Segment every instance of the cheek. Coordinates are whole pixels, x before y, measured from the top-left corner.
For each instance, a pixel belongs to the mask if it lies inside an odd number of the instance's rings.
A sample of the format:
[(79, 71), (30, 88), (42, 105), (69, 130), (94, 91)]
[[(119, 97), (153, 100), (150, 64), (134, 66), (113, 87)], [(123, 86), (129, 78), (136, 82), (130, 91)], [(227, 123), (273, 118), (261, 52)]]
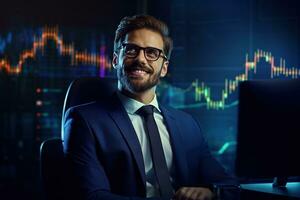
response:
[(127, 66), (132, 64), (133, 62), (133, 60), (132, 59), (124, 58), (122, 61), (122, 66), (124, 69), (124, 66)]

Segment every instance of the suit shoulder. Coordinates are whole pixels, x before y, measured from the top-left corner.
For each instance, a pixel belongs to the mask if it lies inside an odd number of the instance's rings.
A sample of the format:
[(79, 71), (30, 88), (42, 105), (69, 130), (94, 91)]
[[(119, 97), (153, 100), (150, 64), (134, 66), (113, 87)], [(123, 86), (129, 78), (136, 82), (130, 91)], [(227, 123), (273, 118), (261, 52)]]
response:
[(92, 101), (92, 102), (85, 103), (70, 107), (65, 113), (65, 116), (68, 116), (74, 114), (74, 113), (82, 115), (90, 114), (94, 112), (98, 112), (99, 114), (99, 111), (104, 110), (105, 106), (100, 103), (96, 101)]
[(194, 117), (190, 114), (182, 110), (176, 109), (170, 106), (164, 105), (162, 107), (167, 110), (170, 114), (171, 115), (175, 118), (178, 119), (183, 119), (194, 120)]

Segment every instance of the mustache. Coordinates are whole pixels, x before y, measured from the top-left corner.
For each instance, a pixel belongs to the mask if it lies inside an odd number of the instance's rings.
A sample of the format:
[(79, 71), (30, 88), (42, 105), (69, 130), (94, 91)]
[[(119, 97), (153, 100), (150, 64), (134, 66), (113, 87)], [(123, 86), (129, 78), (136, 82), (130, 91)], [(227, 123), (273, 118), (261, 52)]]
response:
[(139, 63), (133, 63), (133, 64), (125, 66), (124, 69), (124, 70), (129, 72), (132, 71), (136, 70), (140, 70), (144, 71), (148, 73), (153, 73), (153, 69), (150, 67), (148, 67)]

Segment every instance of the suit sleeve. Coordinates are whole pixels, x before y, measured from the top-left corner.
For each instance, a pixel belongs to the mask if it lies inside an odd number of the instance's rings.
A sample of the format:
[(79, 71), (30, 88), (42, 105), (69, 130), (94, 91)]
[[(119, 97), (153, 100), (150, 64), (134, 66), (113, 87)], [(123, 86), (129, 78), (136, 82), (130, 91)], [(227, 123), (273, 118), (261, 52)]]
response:
[[(93, 133), (90, 129), (89, 125), (76, 109), (72, 108), (66, 111), (64, 129), (64, 152), (67, 170), (66, 171), (66, 182), (67, 188), (66, 192), (69, 199), (92, 200), (146, 200), (146, 198), (136, 197), (126, 197), (111, 193), (109, 181), (102, 164), (98, 158), (97, 151), (97, 145)], [(160, 199), (150, 198), (153, 200), (158, 200)]]
[(200, 142), (199, 147), (201, 148), (200, 151), (200, 156), (199, 160), (200, 160), (198, 169), (200, 170), (201, 178), (203, 180), (204, 186), (206, 186), (210, 188), (210, 189), (215, 188), (219, 188), (222, 192), (222, 199), (227, 200), (235, 200), (239, 199), (239, 195), (238, 182), (237, 178), (227, 173), (224, 168), (211, 154), (209, 148), (201, 130), (201, 129), (197, 121), (194, 118), (194, 121), (196, 125), (199, 132)]
[(198, 169), (200, 170), (201, 178), (202, 179), (204, 183), (216, 183), (220, 182), (222, 183), (235, 180), (227, 173), (223, 167), (211, 154), (205, 138), (204, 137), (200, 127), (197, 121), (193, 118), (192, 118), (195, 128), (196, 129), (198, 134), (197, 133), (198, 140), (197, 138), (199, 149), (200, 147), (199, 154), (199, 160)]

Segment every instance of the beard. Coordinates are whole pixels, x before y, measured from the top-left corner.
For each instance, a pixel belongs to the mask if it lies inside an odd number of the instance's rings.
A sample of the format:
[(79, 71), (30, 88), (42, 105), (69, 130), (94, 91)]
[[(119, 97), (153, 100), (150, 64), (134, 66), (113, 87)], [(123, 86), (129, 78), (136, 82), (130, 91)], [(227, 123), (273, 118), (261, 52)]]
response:
[[(123, 65), (125, 66), (119, 68), (117, 71), (118, 80), (119, 80), (123, 88), (133, 93), (139, 93), (144, 92), (154, 87), (158, 84), (160, 80), (160, 76), (162, 68), (162, 65), (159, 71), (155, 72), (153, 68), (149, 66), (150, 67), (141, 64), (137, 61), (138, 62), (135, 62), (130, 65)], [(129, 73), (134, 70), (142, 70), (146, 72), (146, 76), (148, 77), (137, 78), (139, 77), (133, 77), (128, 74)]]

